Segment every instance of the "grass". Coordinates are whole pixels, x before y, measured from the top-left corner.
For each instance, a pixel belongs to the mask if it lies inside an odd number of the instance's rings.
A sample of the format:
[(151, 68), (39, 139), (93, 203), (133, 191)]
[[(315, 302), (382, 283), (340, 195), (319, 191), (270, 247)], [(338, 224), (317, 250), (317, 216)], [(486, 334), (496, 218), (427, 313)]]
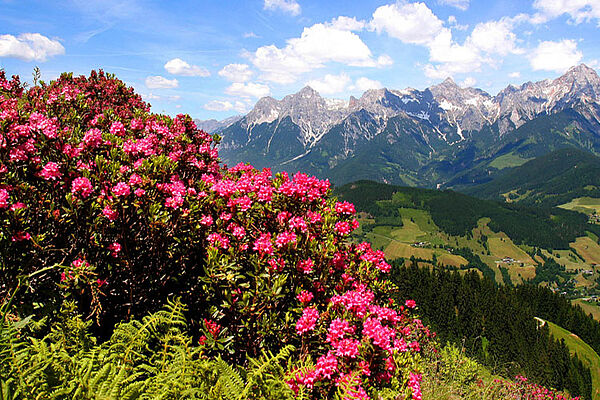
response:
[(551, 322), (547, 322), (551, 333), (555, 338), (564, 340), (571, 353), (577, 353), (578, 358), (590, 369), (592, 376), (592, 400), (600, 400), (600, 358), (596, 352), (586, 343), (576, 335)]
[(466, 265), (467, 261), (463, 257), (451, 254), (441, 249), (435, 249), (414, 247), (408, 244), (393, 240), (388, 245), (384, 250), (387, 256), (391, 259), (400, 258), (404, 258), (408, 259), (412, 256), (427, 260), (432, 260), (435, 253), (437, 261), (447, 265), (456, 266)]
[(600, 213), (600, 198), (583, 197), (579, 197), (574, 199), (567, 203), (557, 206), (564, 209), (572, 210), (584, 213), (589, 215), (595, 212)]
[(520, 166), (524, 164), (532, 158), (523, 158), (511, 152), (511, 153), (506, 154), (496, 158), (488, 166), (502, 170), (501, 169)]
[(516, 260), (517, 262), (527, 264), (532, 264), (534, 263), (530, 256), (525, 252), (514, 244), (511, 239), (504, 235), (487, 239), (488, 243), (491, 254), (495, 256), (499, 259), (506, 257), (510, 257)]
[[(511, 281), (515, 285), (534, 278), (536, 274), (535, 265), (544, 261), (538, 256), (535, 260), (526, 252), (533, 249), (526, 246), (517, 246), (504, 232), (493, 232), (488, 226), (489, 218), (481, 218), (469, 236), (452, 236), (441, 231), (435, 224), (427, 211), (402, 207), (399, 210), (404, 226), (376, 226), (372, 232), (366, 233), (365, 238), (376, 249), (383, 249), (389, 259), (417, 257), (426, 260), (433, 260), (434, 254), (439, 264), (459, 267), (467, 265), (467, 261), (462, 257), (452, 254), (441, 247), (449, 246), (457, 248), (467, 247), (495, 272), (495, 279), (500, 285), (504, 282), (499, 266), (507, 267)], [(600, 264), (600, 246), (595, 241), (594, 234), (581, 237), (571, 244), (573, 250), (556, 250), (552, 252), (542, 249), (544, 256), (552, 258), (565, 267), (566, 271), (589, 270), (592, 263)], [(589, 288), (595, 285), (595, 279), (600, 271), (598, 267), (595, 275), (589, 276), (580, 272), (575, 276), (576, 286)], [(506, 256), (516, 259), (516, 263), (495, 263)], [(367, 219), (366, 215), (360, 215), (361, 222), (374, 222), (373, 219)], [(423, 247), (410, 246), (417, 242), (425, 242), (429, 245)], [(576, 251), (585, 261), (580, 259), (575, 253)], [(488, 238), (485, 244), (483, 238)]]
[(600, 305), (596, 302), (590, 302), (586, 301), (583, 299), (575, 299), (577, 300), (572, 300), (572, 303), (580, 306), (583, 310), (585, 312), (592, 315), (592, 316), (595, 320), (600, 321)]
[(600, 264), (600, 245), (594, 241), (589, 237), (581, 237), (576, 239), (575, 243), (571, 243), (571, 247), (575, 249), (579, 255), (583, 257), (587, 263), (591, 263)]

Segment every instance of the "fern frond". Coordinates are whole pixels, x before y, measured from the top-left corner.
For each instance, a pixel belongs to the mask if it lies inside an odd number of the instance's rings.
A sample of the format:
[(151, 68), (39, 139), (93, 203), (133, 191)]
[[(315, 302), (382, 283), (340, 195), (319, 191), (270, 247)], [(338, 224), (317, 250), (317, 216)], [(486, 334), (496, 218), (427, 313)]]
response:
[(216, 367), (220, 375), (217, 384), (218, 386), (222, 387), (223, 393), (228, 400), (237, 400), (244, 391), (245, 387), (244, 381), (238, 372), (234, 370), (231, 366), (219, 357), (215, 360)]

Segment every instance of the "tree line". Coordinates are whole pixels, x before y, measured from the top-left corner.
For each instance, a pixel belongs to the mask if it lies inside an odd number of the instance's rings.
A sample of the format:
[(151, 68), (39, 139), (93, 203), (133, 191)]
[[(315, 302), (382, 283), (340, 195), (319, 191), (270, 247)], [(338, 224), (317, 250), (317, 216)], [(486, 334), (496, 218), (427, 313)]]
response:
[[(591, 399), (591, 373), (575, 354), (572, 358), (564, 341), (555, 340), (550, 334), (548, 324), (542, 325), (535, 317), (549, 320), (577, 334), (588, 343), (600, 343), (596, 338), (593, 323), (600, 329), (600, 325), (587, 317), (548, 290), (529, 285), (516, 288), (496, 285), (494, 281), (473, 271), (463, 274), (438, 268), (431, 269), (419, 268), (416, 262), (405, 267), (404, 260), (395, 260), (393, 264), (391, 278), (398, 287), (397, 299), (414, 298), (419, 305), (419, 311), (424, 321), (436, 331), (441, 342), (451, 342), (463, 347), (469, 356), (474, 357), (497, 372), (510, 375), (523, 374), (535, 382), (560, 389)], [(583, 324), (588, 334), (584, 335), (582, 330), (576, 327), (577, 322)]]

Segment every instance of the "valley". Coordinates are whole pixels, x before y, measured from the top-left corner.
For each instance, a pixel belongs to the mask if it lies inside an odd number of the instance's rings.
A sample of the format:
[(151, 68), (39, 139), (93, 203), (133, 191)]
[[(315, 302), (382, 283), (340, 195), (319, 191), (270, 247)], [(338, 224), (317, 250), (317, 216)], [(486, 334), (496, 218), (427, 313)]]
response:
[[(459, 221), (441, 228), (434, 220), (445, 221), (462, 218), (453, 213), (439, 215), (439, 207), (434, 215), (427, 209), (426, 198), (440, 197), (451, 211), (453, 193), (439, 192), (388, 186), (371, 182), (362, 181), (336, 188), (336, 192), (341, 199), (353, 199), (361, 193), (374, 192), (380, 187), (381, 196), (357, 202), (357, 208), (360, 212), (361, 227), (353, 234), (356, 241), (369, 241), (375, 248), (383, 250), (389, 259), (404, 259), (407, 264), (415, 260), (422, 266), (455, 269), (465, 272), (471, 270), (475, 264), (480, 274), (488, 274), (497, 284), (513, 286), (531, 281), (546, 286), (575, 300), (596, 298), (600, 293), (600, 246), (597, 239), (597, 227), (585, 223), (581, 226), (573, 228), (573, 234), (557, 246), (540, 246), (527, 241), (526, 237), (534, 238), (523, 224), (518, 222), (512, 227), (517, 234), (512, 237), (496, 227), (497, 223), (487, 216), (471, 220), (473, 225), (465, 224), (461, 233), (457, 228)], [(469, 198), (476, 205), (472, 209), (482, 208), (482, 216), (490, 206), (483, 201)], [(526, 222), (529, 210), (510, 210)], [(582, 220), (576, 215), (569, 215), (578, 223)], [(551, 224), (553, 216), (549, 214), (546, 223)], [(492, 210), (491, 216), (497, 215), (499, 210)]]

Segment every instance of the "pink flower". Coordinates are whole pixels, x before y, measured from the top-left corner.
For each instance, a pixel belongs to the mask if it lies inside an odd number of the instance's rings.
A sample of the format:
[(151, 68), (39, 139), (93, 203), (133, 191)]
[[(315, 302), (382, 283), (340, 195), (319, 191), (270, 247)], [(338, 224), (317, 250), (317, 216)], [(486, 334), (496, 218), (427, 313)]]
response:
[(382, 261), (376, 265), (376, 268), (385, 273), (389, 273), (391, 269), (391, 265), (384, 261)]
[(296, 327), (297, 333), (301, 335), (305, 333), (314, 329), (317, 321), (319, 317), (319, 314), (317, 310), (313, 308), (305, 308), (301, 317), (297, 322)]
[(277, 237), (275, 243), (276, 248), (280, 248), (284, 246), (289, 243), (294, 243), (296, 240), (296, 234), (292, 232), (287, 231), (280, 233)]
[(420, 383), (422, 378), (422, 374), (412, 373), (412, 371), (409, 375), (409, 381), (408, 385), (412, 390), (412, 399), (415, 400), (421, 400), (422, 398), (421, 387)]
[(368, 317), (365, 321), (363, 325), (363, 335), (372, 339), (374, 344), (385, 350), (390, 350), (390, 340), (394, 339), (396, 334), (394, 330), (388, 327), (382, 325), (378, 319), (372, 317)]
[(228, 221), (232, 218), (232, 214), (231, 213), (223, 212), (219, 217), (220, 219), (224, 221)]
[(299, 262), (298, 267), (298, 268), (306, 274), (308, 274), (312, 272), (313, 271), (314, 263), (311, 258), (309, 258), (305, 260)]
[(145, 190), (141, 188), (137, 188), (134, 192), (134, 195), (135, 193), (136, 197), (140, 197), (144, 196), (145, 192)]
[(117, 121), (118, 122), (113, 122), (110, 128), (110, 133), (117, 136), (125, 133), (125, 129), (123, 124), (121, 122)]
[(98, 147), (103, 141), (102, 137), (102, 133), (99, 129), (95, 128), (93, 128), (86, 132), (82, 141), (83, 146), (89, 148), (93, 148), (91, 149)]
[(144, 128), (144, 124), (143, 120), (139, 119), (132, 119), (131, 122), (130, 126), (132, 130), (140, 130)]
[(342, 202), (340, 202), (336, 203), (335, 208), (336, 213), (341, 214), (350, 215), (356, 213), (355, 208), (353, 204), (346, 201)]
[(105, 217), (111, 221), (117, 220), (118, 214), (115, 210), (112, 209), (110, 205), (106, 205), (103, 210), (102, 212)]
[(223, 249), (227, 249), (229, 246), (229, 239), (217, 233), (211, 233), (207, 238), (208, 241), (211, 245), (220, 247)]
[(183, 197), (179, 196), (171, 196), (173, 197), (168, 197), (165, 201), (165, 206), (170, 208), (177, 209), (181, 206), (182, 206), (184, 201)]
[(265, 254), (272, 255), (274, 250), (271, 243), (271, 234), (269, 233), (264, 233), (260, 235), (260, 236), (255, 242), (253, 248), (253, 250), (258, 251), (261, 256)]
[(268, 261), (269, 267), (269, 271), (272, 272), (281, 272), (285, 266), (285, 261), (282, 257), (278, 259), (271, 259)]
[(112, 188), (113, 193), (117, 196), (121, 196), (125, 197), (129, 195), (130, 193), (130, 187), (124, 182), (120, 182)]
[(59, 166), (57, 163), (53, 162), (48, 162), (42, 169), (42, 171), (38, 175), (46, 180), (56, 180), (56, 179), (61, 177), (62, 175), (59, 170)]
[(412, 309), (416, 307), (416, 302), (413, 300), (406, 300), (405, 305), (408, 308)]
[(420, 344), (416, 341), (414, 341), (408, 344), (409, 348), (414, 352), (419, 352), (420, 350)]
[(342, 339), (338, 341), (333, 345), (336, 350), (336, 355), (342, 357), (346, 356), (352, 358), (356, 358), (359, 354), (359, 347), (360, 341), (355, 339), (345, 338), (347, 339)]
[(121, 250), (121, 245), (117, 242), (112, 242), (108, 247), (108, 248), (111, 252), (111, 256), (113, 257), (117, 257)]
[(141, 184), (143, 181), (141, 177), (137, 174), (135, 173), (131, 175), (129, 179), (129, 185), (131, 185), (133, 186)]
[(19, 231), (14, 234), (11, 239), (14, 242), (22, 241), (31, 239), (31, 235), (30, 234), (25, 232)]
[(205, 226), (209, 226), (213, 224), (213, 220), (212, 216), (208, 215), (204, 215), (199, 221), (201, 225)]
[(14, 210), (22, 209), (26, 208), (26, 205), (24, 203), (20, 202), (15, 202), (10, 208), (11, 211), (16, 211)]
[(347, 235), (351, 232), (351, 228), (349, 223), (345, 221), (340, 221), (335, 224), (335, 231), (339, 234), (343, 236)]
[(302, 291), (296, 296), (298, 300), (302, 302), (305, 306), (307, 304), (313, 299), (314, 295), (310, 292), (306, 291)]
[(9, 194), (8, 190), (4, 189), (0, 189), (0, 208), (8, 208), (8, 204)]
[(233, 236), (238, 240), (242, 239), (245, 235), (245, 229), (241, 226), (238, 225), (234, 223), (230, 223), (228, 227), (228, 231), (232, 232)]
[(331, 350), (325, 355), (321, 356), (317, 361), (315, 368), (315, 372), (318, 377), (331, 379), (332, 375), (334, 375), (337, 371), (338, 363), (337, 359), (335, 355)]
[(336, 318), (332, 320), (329, 326), (327, 335), (326, 342), (331, 343), (336, 343), (339, 339), (343, 338), (346, 333), (350, 334), (354, 333), (354, 327), (350, 326), (348, 321), (340, 318)]
[(89, 197), (93, 190), (92, 186), (88, 178), (84, 177), (78, 177), (73, 180), (71, 188), (71, 192), (74, 196), (80, 194), (83, 199)]

